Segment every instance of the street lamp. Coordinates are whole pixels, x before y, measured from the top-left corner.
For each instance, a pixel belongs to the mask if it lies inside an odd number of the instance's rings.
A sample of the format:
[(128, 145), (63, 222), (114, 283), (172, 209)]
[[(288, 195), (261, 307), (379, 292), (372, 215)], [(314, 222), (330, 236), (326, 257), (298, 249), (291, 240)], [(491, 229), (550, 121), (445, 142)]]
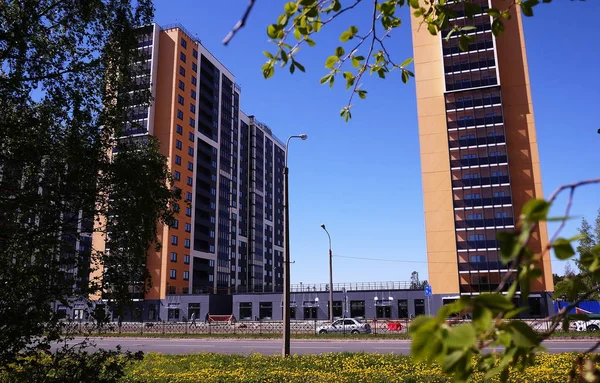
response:
[(284, 306), (283, 315), (283, 345), (282, 354), (284, 357), (290, 355), (290, 309), (289, 305), (290, 299), (290, 251), (289, 228), (289, 197), (288, 176), (289, 172), (288, 165), (288, 151), (290, 140), (293, 138), (299, 138), (303, 140), (307, 140), (307, 135), (304, 134), (290, 136), (287, 140), (285, 148), (284, 175), (284, 224), (285, 238), (284, 267), (284, 271), (283, 275), (284, 283), (283, 306)]
[(331, 241), (331, 237), (329, 233), (326, 228), (325, 224), (321, 224), (321, 226), (326, 233), (327, 233), (329, 241), (329, 320), (333, 322), (333, 288), (332, 267), (332, 254)]

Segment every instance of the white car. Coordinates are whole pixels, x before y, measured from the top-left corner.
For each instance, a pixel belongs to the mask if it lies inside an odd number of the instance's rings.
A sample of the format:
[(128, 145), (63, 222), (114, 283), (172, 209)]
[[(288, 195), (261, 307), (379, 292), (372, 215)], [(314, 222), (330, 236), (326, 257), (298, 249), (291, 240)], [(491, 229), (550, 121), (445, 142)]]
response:
[(591, 320), (587, 321), (575, 321), (571, 323), (571, 329), (572, 327), (575, 331), (582, 332), (588, 331), (591, 332), (595, 332), (600, 330), (600, 320)]
[(352, 318), (345, 318), (337, 320), (330, 324), (323, 325), (316, 328), (316, 334), (325, 334), (329, 333), (336, 334), (371, 334), (371, 328), (369, 324), (360, 322), (359, 320)]

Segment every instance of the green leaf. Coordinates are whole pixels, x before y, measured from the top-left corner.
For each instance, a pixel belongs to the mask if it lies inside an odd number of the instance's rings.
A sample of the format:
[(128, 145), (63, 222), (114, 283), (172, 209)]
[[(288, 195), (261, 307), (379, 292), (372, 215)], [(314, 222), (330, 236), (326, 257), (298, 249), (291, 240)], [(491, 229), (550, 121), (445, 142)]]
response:
[(362, 99), (366, 99), (367, 91), (365, 90), (358, 90), (358, 96)]
[(316, 45), (315, 41), (309, 38), (305, 38), (306, 43), (311, 47), (314, 47)]
[(283, 64), (282, 62), (282, 67), (286, 62), (287, 64), (288, 58), (288, 54), (283, 50), (282, 49), (280, 54)]
[(473, 311), (473, 323), (479, 331), (485, 331), (491, 327), (492, 321), (493, 316), (492, 311), (488, 308), (481, 305), (476, 305)]
[(492, 24), (492, 34), (493, 32), (494, 36), (498, 36), (502, 33), (504, 32), (505, 27), (503, 23), (500, 19), (495, 19)]
[(527, 324), (521, 321), (516, 320), (509, 323), (508, 326), (513, 334), (513, 341), (518, 347), (522, 347), (526, 348), (538, 346), (541, 340), (538, 333), (534, 330)]
[(272, 59), (273, 59), (273, 55), (269, 52), (267, 51), (263, 51), (263, 53), (267, 58)]
[(514, 308), (514, 304), (503, 296), (497, 293), (490, 293), (488, 294), (482, 294), (474, 298), (476, 305), (480, 305), (492, 309), (496, 309), (505, 311), (510, 310)]
[(430, 34), (435, 36), (437, 34), (437, 30), (435, 25), (433, 24), (428, 24), (428, 26), (427, 27)]
[(563, 238), (557, 238), (552, 245), (556, 257), (561, 260), (565, 260), (571, 258), (575, 253), (574, 249), (569, 241)]
[(294, 28), (294, 33), (293, 31), (294, 37), (298, 40), (300, 40), (302, 37), (302, 35), (299, 29), (300, 28)]
[(333, 77), (333, 74), (330, 73), (324, 76), (320, 79), (320, 84), (323, 84), (330, 81), (330, 78)]
[(407, 59), (399, 65), (403, 68), (411, 64), (414, 60), (413, 58), (409, 58)]
[(300, 71), (305, 72), (305, 67), (298, 62), (294, 60), (292, 60), (292, 62)]
[(340, 46), (339, 45), (336, 49), (336, 56), (339, 57), (343, 56), (345, 53), (344, 49)]
[(462, 34), (459, 38), (459, 49), (464, 52), (468, 50), (469, 43), (472, 41), (472, 37)]
[(264, 78), (267, 79), (273, 76), (274, 72), (274, 68), (271, 62), (265, 64), (261, 67)]
[(353, 38), (352, 32), (346, 31), (342, 32), (342, 33), (340, 37), (340, 41), (342, 42), (346, 42), (351, 39)]
[(355, 26), (353, 25), (349, 27), (349, 31), (351, 32), (353, 36), (357, 33), (358, 33), (358, 28)]
[(447, 347), (464, 349), (469, 348), (475, 345), (476, 339), (476, 333), (475, 329), (471, 323), (466, 323), (464, 324), (450, 328), (444, 342)]
[(278, 30), (278, 26), (274, 24), (272, 24), (267, 27), (267, 34), (270, 38), (274, 38), (273, 39), (277, 37)]
[(339, 58), (336, 56), (329, 56), (326, 61), (325, 66), (325, 67), (329, 69), (333, 69), (334, 65), (339, 61)]
[(551, 204), (543, 199), (531, 199), (527, 201), (522, 210), (522, 216), (526, 219), (532, 222), (537, 222), (546, 219)]
[(293, 2), (289, 2), (284, 5), (284, 11), (287, 15), (291, 15), (294, 14), (297, 10), (297, 4)]
[(412, 8), (417, 9), (420, 7), (419, 2), (419, 0), (409, 0), (409, 4)]
[(464, 356), (464, 352), (461, 350), (457, 350), (445, 356), (442, 362), (442, 368), (443, 372), (447, 373), (451, 371), (456, 365)]
[(519, 253), (521, 249), (517, 234), (513, 232), (498, 232), (497, 235), (497, 239), (500, 244), (500, 254), (502, 262), (506, 264), (515, 258)]
[(287, 14), (282, 14), (278, 17), (278, 20), (277, 24), (283, 27), (285, 27), (287, 24), (289, 19)]
[(520, 4), (522, 12), (525, 16), (529, 17), (533, 16), (533, 10), (531, 6), (531, 5), (528, 4), (528, 2), (523, 2)]
[(490, 16), (494, 18), (499, 18), (500, 16), (500, 11), (498, 9), (492, 8), (488, 8), (486, 11), (486, 13)]
[(402, 76), (401, 74), (402, 81), (403, 83), (407, 83), (409, 79), (409, 75), (407, 71), (406, 70), (402, 70)]
[(293, 74), (295, 70), (295, 66), (294, 62), (292, 62), (289, 68), (290, 73)]

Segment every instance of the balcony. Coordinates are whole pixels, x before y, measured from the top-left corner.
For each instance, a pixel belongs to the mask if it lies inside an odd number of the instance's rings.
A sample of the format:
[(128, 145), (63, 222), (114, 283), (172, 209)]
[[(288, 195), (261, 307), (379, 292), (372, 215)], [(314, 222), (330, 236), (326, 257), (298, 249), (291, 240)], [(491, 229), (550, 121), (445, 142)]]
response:
[(449, 143), (450, 148), (468, 147), (471, 146), (486, 145), (502, 143), (506, 142), (505, 135), (498, 135), (496, 136), (479, 137), (471, 138), (460, 138), (457, 140), (450, 140)]
[(488, 227), (495, 227), (510, 226), (514, 225), (514, 218), (510, 217), (504, 218), (495, 218), (483, 219), (467, 220), (455, 221), (455, 228), (465, 228)]
[(463, 128), (477, 126), (488, 125), (499, 124), (503, 123), (503, 115), (496, 115), (498, 116), (493, 116), (477, 118), (465, 118), (461, 120), (453, 121), (449, 121), (447, 125), (449, 129)]
[[(454, 72), (459, 72), (463, 71), (476, 70), (482, 68), (486, 69), (490, 67), (495, 67), (495, 60), (493, 56), (486, 58), (482, 58), (476, 61), (470, 61), (466, 60), (466, 62), (452, 64), (450, 63), (445, 63), (444, 70), (446, 74)], [(446, 60), (452, 60), (450, 57)]]
[(491, 49), (493, 48), (493, 42), (490, 38), (489, 40), (484, 40), (472, 43), (469, 44), (466, 52), (461, 51), (458, 45), (458, 43), (447, 46), (444, 39), (444, 46), (443, 51), (443, 55), (448, 55), (464, 53), (476, 51), (480, 50)]
[(456, 208), (473, 207), (477, 207), (497, 205), (507, 205), (512, 204), (511, 196), (504, 196), (500, 197), (490, 197), (456, 200), (454, 202), (454, 207)]
[(450, 91), (473, 88), (496, 85), (498, 84), (497, 78), (495, 76), (491, 76), (486, 78), (480, 79), (466, 79), (461, 81), (457, 81), (453, 83), (446, 82), (446, 90)]
[(507, 163), (508, 159), (506, 155), (502, 155), (500, 156), (484, 157), (464, 159), (452, 160), (450, 162), (452, 168), (459, 167), (467, 166), (490, 165), (495, 165), (500, 164)]
[(510, 183), (509, 176), (493, 176), (491, 177), (486, 177), (465, 179), (453, 180), (452, 185), (453, 188), (458, 187), (466, 187), (487, 185), (502, 184)]
[[(462, 284), (460, 286), (460, 292), (466, 294), (470, 293), (491, 292), (495, 291), (498, 287), (500, 283), (482, 283), (478, 284), (472, 284), (468, 285)], [(507, 282), (502, 289), (502, 291), (507, 291), (513, 282)], [(517, 290), (520, 291), (520, 289), (518, 286)]]
[(457, 241), (457, 250), (466, 250), (485, 249), (483, 248), (490, 249), (495, 249), (499, 248), (500, 244), (495, 240), (483, 240), (479, 241)]
[(499, 261), (490, 261), (488, 262), (480, 262), (460, 263), (458, 264), (459, 268), (459, 271), (478, 271), (501, 270), (508, 270), (509, 266)]
[(461, 100), (453, 102), (446, 102), (446, 109), (449, 110), (467, 108), (475, 108), (473, 107), (492, 105), (501, 103), (501, 96), (491, 96), (493, 97), (477, 98), (466, 100)]

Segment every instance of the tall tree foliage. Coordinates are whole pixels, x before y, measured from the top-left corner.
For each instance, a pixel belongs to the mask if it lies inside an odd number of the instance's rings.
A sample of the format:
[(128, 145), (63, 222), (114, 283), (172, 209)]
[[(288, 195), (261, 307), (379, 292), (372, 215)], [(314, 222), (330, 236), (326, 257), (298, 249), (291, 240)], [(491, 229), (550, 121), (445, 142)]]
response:
[[(129, 284), (146, 279), (146, 253), (156, 240), (156, 220), (167, 222), (171, 219), (170, 205), (175, 197), (169, 186), (170, 178), (165, 159), (160, 153), (157, 142), (149, 138), (147, 143), (140, 144), (127, 140), (114, 140), (122, 134), (130, 106), (151, 103), (149, 93), (137, 93), (134, 100), (129, 92), (135, 79), (136, 46), (135, 28), (150, 23), (153, 15), (151, 0), (9, 0), (0, 2), (0, 210), (0, 357), (0, 366), (14, 360), (18, 352), (48, 347), (49, 342), (60, 337), (59, 321), (53, 307), (56, 303), (68, 305), (72, 296), (86, 297), (91, 293), (107, 294), (121, 308), (129, 301)], [(89, 240), (93, 232), (107, 233), (111, 240), (110, 252), (92, 248), (87, 252), (77, 245)], [(88, 281), (88, 276), (96, 264), (104, 264), (100, 278)], [(116, 145), (119, 154), (113, 158), (112, 151)]]

